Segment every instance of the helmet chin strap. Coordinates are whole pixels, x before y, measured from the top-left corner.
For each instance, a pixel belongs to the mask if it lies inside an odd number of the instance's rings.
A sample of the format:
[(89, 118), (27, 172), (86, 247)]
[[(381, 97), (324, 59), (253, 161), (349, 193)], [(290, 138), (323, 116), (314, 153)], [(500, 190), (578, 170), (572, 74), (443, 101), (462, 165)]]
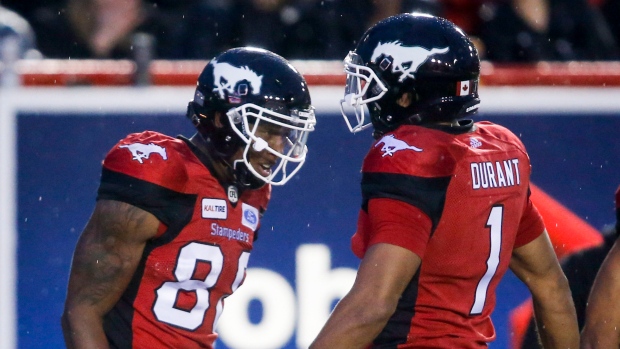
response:
[(235, 166), (233, 162), (232, 166), (229, 160), (231, 158), (224, 156), (216, 150), (212, 140), (201, 132), (196, 133), (202, 142), (201, 142), (206, 149), (203, 152), (206, 156), (210, 158), (213, 163), (217, 163), (221, 164), (214, 168), (220, 180), (231, 181), (229, 180), (235, 181), (236, 176), (235, 171)]
[(233, 172), (235, 177), (236, 183), (241, 189), (258, 189), (267, 183), (262, 180), (258, 178), (248, 169), (246, 164), (242, 159), (238, 159), (233, 162)]
[[(234, 160), (230, 161), (234, 154), (225, 154), (217, 149), (214, 139), (206, 135), (202, 132), (198, 132), (205, 146), (211, 150), (213, 159), (220, 162), (229, 177), (239, 189), (243, 190), (248, 189), (257, 189), (263, 186), (265, 182), (253, 175), (246, 165), (243, 159)], [(267, 142), (259, 138), (259, 141), (253, 145), (254, 149), (260, 151), (268, 146)], [(223, 172), (222, 175), (226, 175)]]

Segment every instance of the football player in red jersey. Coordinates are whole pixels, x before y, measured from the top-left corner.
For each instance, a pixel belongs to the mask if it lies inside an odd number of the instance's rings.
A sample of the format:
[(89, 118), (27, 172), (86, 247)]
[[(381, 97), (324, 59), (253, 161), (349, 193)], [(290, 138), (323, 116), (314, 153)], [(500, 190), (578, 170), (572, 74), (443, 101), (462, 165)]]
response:
[(496, 337), (491, 315), (496, 303), (495, 289), (509, 267), (527, 286), (532, 294), (541, 339), (546, 348), (578, 348), (579, 340), (575, 311), (567, 281), (560, 267), (539, 212), (529, 199), (530, 161), (522, 141), (506, 128), (489, 122), (474, 122), (468, 117), (478, 109), (479, 58), (475, 47), (463, 31), (445, 19), (421, 14), (400, 14), (383, 20), (366, 31), (344, 62), (347, 79), (344, 98), (341, 103), (343, 114), (350, 130), (356, 132), (372, 126), (375, 140), (362, 164), (362, 203), (356, 231), (352, 238), (352, 250), (362, 260), (352, 289), (337, 305), (312, 345), (311, 349), (397, 348), (484, 348)]
[(224, 299), (241, 285), (261, 219), (270, 198), (271, 185), (284, 185), (303, 165), (307, 151), (307, 138), (316, 122), (307, 85), (303, 77), (283, 58), (269, 51), (251, 48), (235, 48), (222, 53), (210, 61), (199, 76), (193, 101), (189, 102), (187, 114), (198, 130), (190, 139), (181, 136), (176, 138), (149, 131), (129, 135), (112, 148), (105, 158), (95, 209), (79, 239), (74, 253), (62, 323), (66, 343), (69, 348), (212, 348), (217, 335), (213, 330), (223, 310)]
[[(585, 323), (582, 331), (581, 344), (581, 349), (600, 349), (613, 348), (615, 349), (620, 347), (620, 244), (617, 238), (598, 271), (588, 298), (585, 313)], [(616, 235), (620, 230), (620, 186), (615, 192), (616, 214)]]

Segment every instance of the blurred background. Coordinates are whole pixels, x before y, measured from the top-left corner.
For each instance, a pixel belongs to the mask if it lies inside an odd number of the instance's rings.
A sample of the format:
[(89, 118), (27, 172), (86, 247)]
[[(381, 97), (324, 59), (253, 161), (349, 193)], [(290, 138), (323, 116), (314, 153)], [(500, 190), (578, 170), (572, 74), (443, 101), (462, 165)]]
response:
[[(361, 198), (359, 194), (360, 164), (372, 140), (370, 133), (349, 134), (339, 112), (339, 99), (343, 95), (344, 75), (341, 61), (369, 25), (398, 12), (424, 12), (449, 18), (473, 38), (482, 59), (480, 120), (485, 119), (507, 126), (522, 139), (532, 158), (533, 197), (541, 210), (560, 259), (602, 243), (604, 230), (615, 222), (613, 193), (620, 183), (620, 50), (620, 0), (241, 0), (0, 0), (0, 349), (64, 348), (59, 322), (74, 245), (93, 208), (102, 160), (109, 149), (128, 133), (148, 130), (190, 136), (194, 129), (184, 115), (199, 73), (209, 59), (226, 48), (249, 45), (269, 49), (289, 59), (308, 80), (318, 117), (318, 128), (309, 141), (309, 158), (300, 173), (287, 186), (274, 188), (273, 197), (252, 255), (245, 284), (229, 299), (220, 324), (218, 348), (306, 348), (335, 304), (350, 288), (358, 262), (349, 249), (349, 239), (354, 231)], [(500, 284), (493, 318), (498, 336), (491, 348), (519, 348), (530, 314), (527, 289), (509, 272)]]

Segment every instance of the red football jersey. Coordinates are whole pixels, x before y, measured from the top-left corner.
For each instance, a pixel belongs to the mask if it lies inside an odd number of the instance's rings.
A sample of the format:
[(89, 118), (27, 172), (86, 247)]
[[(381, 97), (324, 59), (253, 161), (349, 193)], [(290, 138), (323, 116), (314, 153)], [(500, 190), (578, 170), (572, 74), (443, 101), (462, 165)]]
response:
[(236, 190), (219, 182), (211, 173), (209, 160), (200, 161), (204, 155), (185, 138), (174, 138), (149, 131), (130, 135), (113, 147), (104, 160), (98, 199), (109, 199), (123, 201), (150, 212), (160, 220), (161, 224), (157, 237), (148, 242), (136, 273), (120, 300), (104, 319), (104, 327), (112, 348), (211, 348), (217, 337), (214, 329), (223, 308), (224, 298), (233, 293), (242, 283), (256, 232), (270, 197), (271, 188), (268, 184), (257, 190), (244, 192), (239, 196)]
[(483, 348), (496, 337), (490, 316), (496, 304), (495, 289), (508, 268), (513, 249), (532, 241), (544, 231), (542, 218), (529, 199), (530, 161), (523, 143), (506, 128), (487, 122), (464, 121), (458, 128), (432, 128), (406, 125), (376, 141), (364, 160), (362, 185), (363, 203), (356, 234), (352, 238), (352, 249), (361, 259), (369, 246), (378, 243), (390, 243), (414, 251), (422, 260), (420, 267), (401, 297), (396, 311), (383, 330), (374, 341), (372, 347), (425, 348)]

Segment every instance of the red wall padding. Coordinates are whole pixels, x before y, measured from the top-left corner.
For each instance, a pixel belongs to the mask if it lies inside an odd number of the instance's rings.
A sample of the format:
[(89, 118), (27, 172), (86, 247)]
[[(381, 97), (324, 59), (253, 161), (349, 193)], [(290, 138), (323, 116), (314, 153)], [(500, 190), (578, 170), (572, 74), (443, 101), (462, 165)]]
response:
[[(561, 86), (620, 86), (620, 62), (542, 62), (524, 65), (499, 65), (488, 62), (481, 62), (481, 85), (526, 86), (530, 85)], [(18, 62), (16, 69), (22, 77), (22, 84), (26, 86), (108, 85), (113, 86), (133, 84), (136, 67), (132, 60), (25, 60)], [(149, 68), (152, 85), (194, 86), (197, 78), (207, 61), (172, 61), (154, 60)], [(341, 61), (292, 61), (291, 63), (303, 74), (310, 85), (344, 85), (345, 77)]]

